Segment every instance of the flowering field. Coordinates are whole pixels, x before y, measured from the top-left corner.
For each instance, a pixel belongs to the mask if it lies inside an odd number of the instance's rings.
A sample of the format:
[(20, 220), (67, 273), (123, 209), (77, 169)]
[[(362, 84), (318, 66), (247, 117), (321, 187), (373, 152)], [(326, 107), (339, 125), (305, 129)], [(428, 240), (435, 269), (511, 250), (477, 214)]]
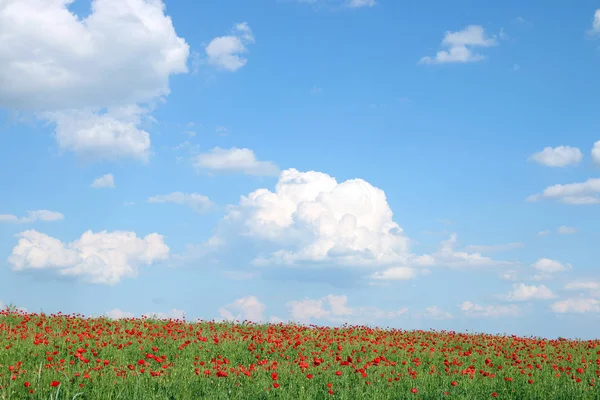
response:
[(547, 340), (509, 336), (475, 335), (450, 332), (385, 330), (364, 327), (323, 328), (288, 325), (229, 324), (210, 322), (191, 323), (175, 320), (85, 318), (80, 315), (55, 315), (33, 314), (4, 310), (0, 314), (0, 398), (5, 399), (199, 399), (335, 399), (430, 399), (447, 398), (474, 399), (599, 399), (600, 394), (594, 381), (600, 376), (600, 341)]

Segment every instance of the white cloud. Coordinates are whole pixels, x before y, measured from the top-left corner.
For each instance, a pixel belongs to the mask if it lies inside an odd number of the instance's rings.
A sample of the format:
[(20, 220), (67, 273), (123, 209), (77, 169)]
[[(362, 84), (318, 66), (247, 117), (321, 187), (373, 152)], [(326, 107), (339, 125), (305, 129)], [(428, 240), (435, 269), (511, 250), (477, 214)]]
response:
[(596, 298), (600, 298), (600, 281), (587, 280), (585, 281), (575, 281), (567, 283), (564, 288), (565, 290), (574, 291), (587, 291), (589, 296)]
[(591, 178), (586, 181), (580, 183), (562, 184), (558, 184), (550, 186), (544, 189), (542, 193), (529, 196), (526, 200), (530, 202), (535, 202), (544, 199), (554, 199), (564, 204), (577, 205), (583, 205), (600, 204), (600, 178)]
[(593, 22), (592, 23), (592, 27), (589, 31), (590, 34), (595, 35), (600, 35), (600, 9), (597, 9), (594, 14)]
[(73, 151), (80, 156), (90, 159), (107, 159), (112, 160), (120, 158), (133, 158), (144, 162), (148, 161), (151, 143), (149, 133), (139, 127), (147, 110), (135, 105), (112, 108), (103, 111), (96, 111), (88, 109), (51, 112), (41, 114), (47, 119), (55, 123), (56, 139), (61, 149)]
[(277, 176), (279, 173), (279, 168), (273, 163), (269, 161), (261, 161), (257, 160), (253, 151), (246, 148), (239, 148), (223, 149), (216, 147), (208, 152), (197, 155), (194, 160), (194, 166), (199, 169), (207, 169), (220, 172), (240, 172), (247, 175), (264, 176)]
[(484, 306), (473, 303), (469, 301), (465, 301), (458, 306), (464, 314), (468, 316), (479, 317), (490, 317), (494, 318), (507, 316), (507, 317), (520, 315), (520, 310), (518, 306), (514, 305), (492, 305)]
[(230, 321), (236, 320), (241, 321), (246, 320), (254, 322), (261, 322), (265, 321), (265, 305), (258, 300), (255, 296), (247, 296), (236, 300), (232, 303), (219, 309), (219, 313), (223, 319)]
[(577, 232), (577, 228), (565, 226), (564, 225), (557, 228), (557, 233), (561, 234), (562, 235), (569, 235), (574, 234)]
[(482, 253), (501, 252), (524, 247), (524, 244), (519, 242), (512, 242), (512, 243), (492, 245), (469, 245), (465, 247), (466, 250), (471, 251)]
[(430, 64), (453, 63), (462, 63), (479, 61), (485, 58), (483, 55), (473, 52), (473, 48), (478, 47), (489, 47), (497, 44), (496, 40), (492, 38), (485, 38), (484, 27), (477, 25), (470, 25), (461, 31), (453, 32), (447, 31), (441, 45), (448, 48), (445, 50), (438, 51), (434, 57), (426, 56), (421, 59), (420, 63)]
[(448, 240), (442, 241), (440, 249), (434, 253), (430, 255), (419, 256), (414, 259), (414, 264), (421, 266), (442, 266), (458, 268), (469, 267), (486, 267), (508, 265), (512, 265), (512, 262), (494, 260), (488, 257), (482, 256), (479, 252), (472, 253), (461, 251), (457, 251), (455, 248), (457, 244), (457, 235), (453, 232)]
[(188, 46), (184, 39), (177, 36), (170, 18), (164, 14), (165, 6), (161, 0), (92, 0), (90, 14), (82, 20), (69, 11), (70, 1), (22, 0), (5, 0), (0, 3), (0, 72), (0, 106), (13, 110), (34, 112), (40, 117), (56, 124), (56, 138), (60, 147), (87, 156), (116, 158), (123, 157), (146, 158), (150, 144), (148, 133), (139, 128), (141, 116), (148, 112), (139, 105), (148, 105), (169, 94), (169, 75), (187, 72)]
[(36, 210), (34, 211), (28, 211), (27, 217), (22, 217), (20, 218), (14, 215), (8, 214), (0, 214), (0, 223), (4, 222), (11, 223), (32, 223), (38, 221), (51, 222), (64, 220), (64, 216), (62, 213), (53, 211), (45, 210)]
[(547, 230), (540, 231), (536, 234), (540, 237), (546, 236), (552, 232), (548, 229), (545, 229)]
[(600, 140), (594, 143), (591, 153), (592, 160), (598, 165), (600, 165)]
[(165, 313), (163, 312), (150, 312), (142, 314), (144, 316), (150, 317), (158, 319), (173, 319), (182, 320), (185, 316), (185, 312), (186, 311), (174, 308), (169, 311)]
[(247, 64), (247, 59), (242, 56), (247, 52), (247, 45), (255, 42), (253, 34), (250, 28), (246, 22), (235, 24), (231, 35), (218, 37), (212, 39), (205, 49), (208, 59), (208, 63), (229, 71), (235, 71)]
[(417, 272), (414, 268), (406, 267), (392, 267), (383, 271), (377, 272), (371, 275), (371, 279), (382, 280), (409, 280), (414, 278), (417, 276)]
[(111, 232), (102, 231), (97, 233), (90, 231), (85, 232), (79, 239), (66, 244), (57, 239), (34, 230), (28, 230), (18, 234), (19, 242), (13, 249), (8, 261), (13, 267), (13, 271), (32, 270), (50, 270), (61, 276), (80, 276), (85, 282), (113, 285), (125, 278), (138, 276), (140, 265), (149, 265), (168, 257), (169, 249), (164, 243), (161, 235), (154, 233), (148, 235), (143, 238), (138, 238), (134, 232), (115, 231)]
[(439, 320), (444, 320), (453, 319), (453, 315), (450, 313), (442, 310), (436, 306), (432, 306), (426, 308), (424, 312), (414, 315), (418, 318), (432, 319)]
[(567, 270), (571, 268), (571, 264), (563, 264), (558, 261), (546, 258), (541, 258), (535, 262), (532, 266), (537, 270), (543, 273), (549, 273), (562, 272)]
[(600, 312), (600, 300), (595, 299), (591, 298), (571, 298), (569, 299), (561, 300), (554, 303), (550, 306), (551, 310), (557, 313), (563, 314), (568, 313), (593, 313)]
[(546, 147), (541, 151), (532, 155), (530, 158), (539, 164), (551, 167), (563, 167), (579, 163), (583, 159), (583, 155), (579, 148), (567, 146), (559, 146), (555, 148)]
[(231, 208), (225, 219), (229, 223), (241, 225), (241, 235), (294, 247), (288, 250), (280, 250), (261, 260), (265, 263), (291, 264), (301, 261), (335, 261), (348, 264), (371, 264), (389, 261), (398, 261), (404, 257), (408, 247), (408, 240), (404, 235), (401, 228), (395, 223), (384, 192), (361, 179), (354, 179), (339, 183), (332, 176), (316, 171), (302, 172), (289, 168), (281, 173), (274, 192), (266, 189), (259, 189), (241, 198), (239, 205)]
[(107, 311), (105, 314), (108, 318), (117, 320), (120, 319), (135, 318), (135, 316), (133, 313), (120, 310), (121, 309), (114, 309)]
[(353, 320), (362, 321), (376, 319), (393, 319), (405, 314), (409, 309), (403, 308), (393, 311), (384, 311), (373, 307), (351, 308), (347, 306), (347, 296), (343, 295), (338, 296), (334, 295), (328, 295), (318, 300), (310, 299), (306, 299), (298, 301), (292, 301), (287, 303), (290, 313), (290, 318), (294, 321), (306, 324), (310, 323), (313, 319), (324, 320), (340, 323)]
[(90, 186), (93, 188), (115, 188), (114, 178), (112, 174), (106, 174), (94, 180), (93, 182)]
[(166, 195), (159, 195), (148, 198), (148, 203), (173, 203), (181, 205), (187, 205), (197, 212), (204, 212), (211, 209), (215, 204), (206, 196), (195, 193), (190, 193), (190, 194), (179, 192), (174, 192)]
[(352, 8), (372, 7), (377, 4), (375, 0), (348, 0), (347, 3), (347, 7)]
[(527, 285), (523, 283), (513, 284), (513, 290), (503, 297), (505, 300), (518, 302), (522, 301), (535, 300), (542, 300), (555, 298), (556, 296), (549, 288), (544, 285), (537, 286), (533, 285)]

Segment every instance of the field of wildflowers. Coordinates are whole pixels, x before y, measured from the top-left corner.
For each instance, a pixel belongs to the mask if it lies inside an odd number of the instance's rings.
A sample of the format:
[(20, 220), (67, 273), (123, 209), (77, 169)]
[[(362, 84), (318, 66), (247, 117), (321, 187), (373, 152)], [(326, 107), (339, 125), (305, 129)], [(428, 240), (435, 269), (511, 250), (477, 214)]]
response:
[(248, 323), (189, 322), (178, 320), (85, 318), (81, 315), (35, 314), (6, 309), (0, 313), (0, 398), (5, 399), (279, 399), (429, 399), (447, 398), (468, 399), (599, 399), (600, 393), (595, 384), (600, 374), (600, 341), (545, 340), (541, 339), (448, 332), (387, 330), (358, 326), (330, 328), (289, 324), (263, 325)]

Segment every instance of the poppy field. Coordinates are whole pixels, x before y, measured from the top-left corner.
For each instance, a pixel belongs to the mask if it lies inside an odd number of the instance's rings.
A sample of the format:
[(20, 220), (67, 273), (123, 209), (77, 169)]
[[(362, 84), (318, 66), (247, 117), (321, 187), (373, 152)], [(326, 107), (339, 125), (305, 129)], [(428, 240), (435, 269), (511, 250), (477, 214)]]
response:
[(341, 399), (487, 399), (599, 399), (600, 395), (596, 381), (600, 376), (600, 340), (586, 341), (554, 340), (448, 332), (377, 329), (364, 326), (322, 327), (290, 324), (218, 323), (213, 321), (191, 322), (180, 320), (86, 318), (82, 315), (36, 314), (5, 309), (0, 314), (0, 399)]

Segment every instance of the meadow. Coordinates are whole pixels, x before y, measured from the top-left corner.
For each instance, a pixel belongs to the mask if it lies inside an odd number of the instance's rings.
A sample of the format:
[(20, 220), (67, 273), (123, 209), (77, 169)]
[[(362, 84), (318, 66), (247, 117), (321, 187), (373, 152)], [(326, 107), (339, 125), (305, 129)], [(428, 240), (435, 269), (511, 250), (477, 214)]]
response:
[(0, 313), (0, 398), (5, 399), (378, 399), (600, 399), (600, 393), (596, 381), (600, 376), (600, 340), (590, 341), (555, 340), (441, 331), (408, 331), (345, 325), (337, 328), (283, 324), (226, 323), (210, 321), (187, 322), (183, 320), (85, 318), (81, 315), (30, 313), (6, 309)]

